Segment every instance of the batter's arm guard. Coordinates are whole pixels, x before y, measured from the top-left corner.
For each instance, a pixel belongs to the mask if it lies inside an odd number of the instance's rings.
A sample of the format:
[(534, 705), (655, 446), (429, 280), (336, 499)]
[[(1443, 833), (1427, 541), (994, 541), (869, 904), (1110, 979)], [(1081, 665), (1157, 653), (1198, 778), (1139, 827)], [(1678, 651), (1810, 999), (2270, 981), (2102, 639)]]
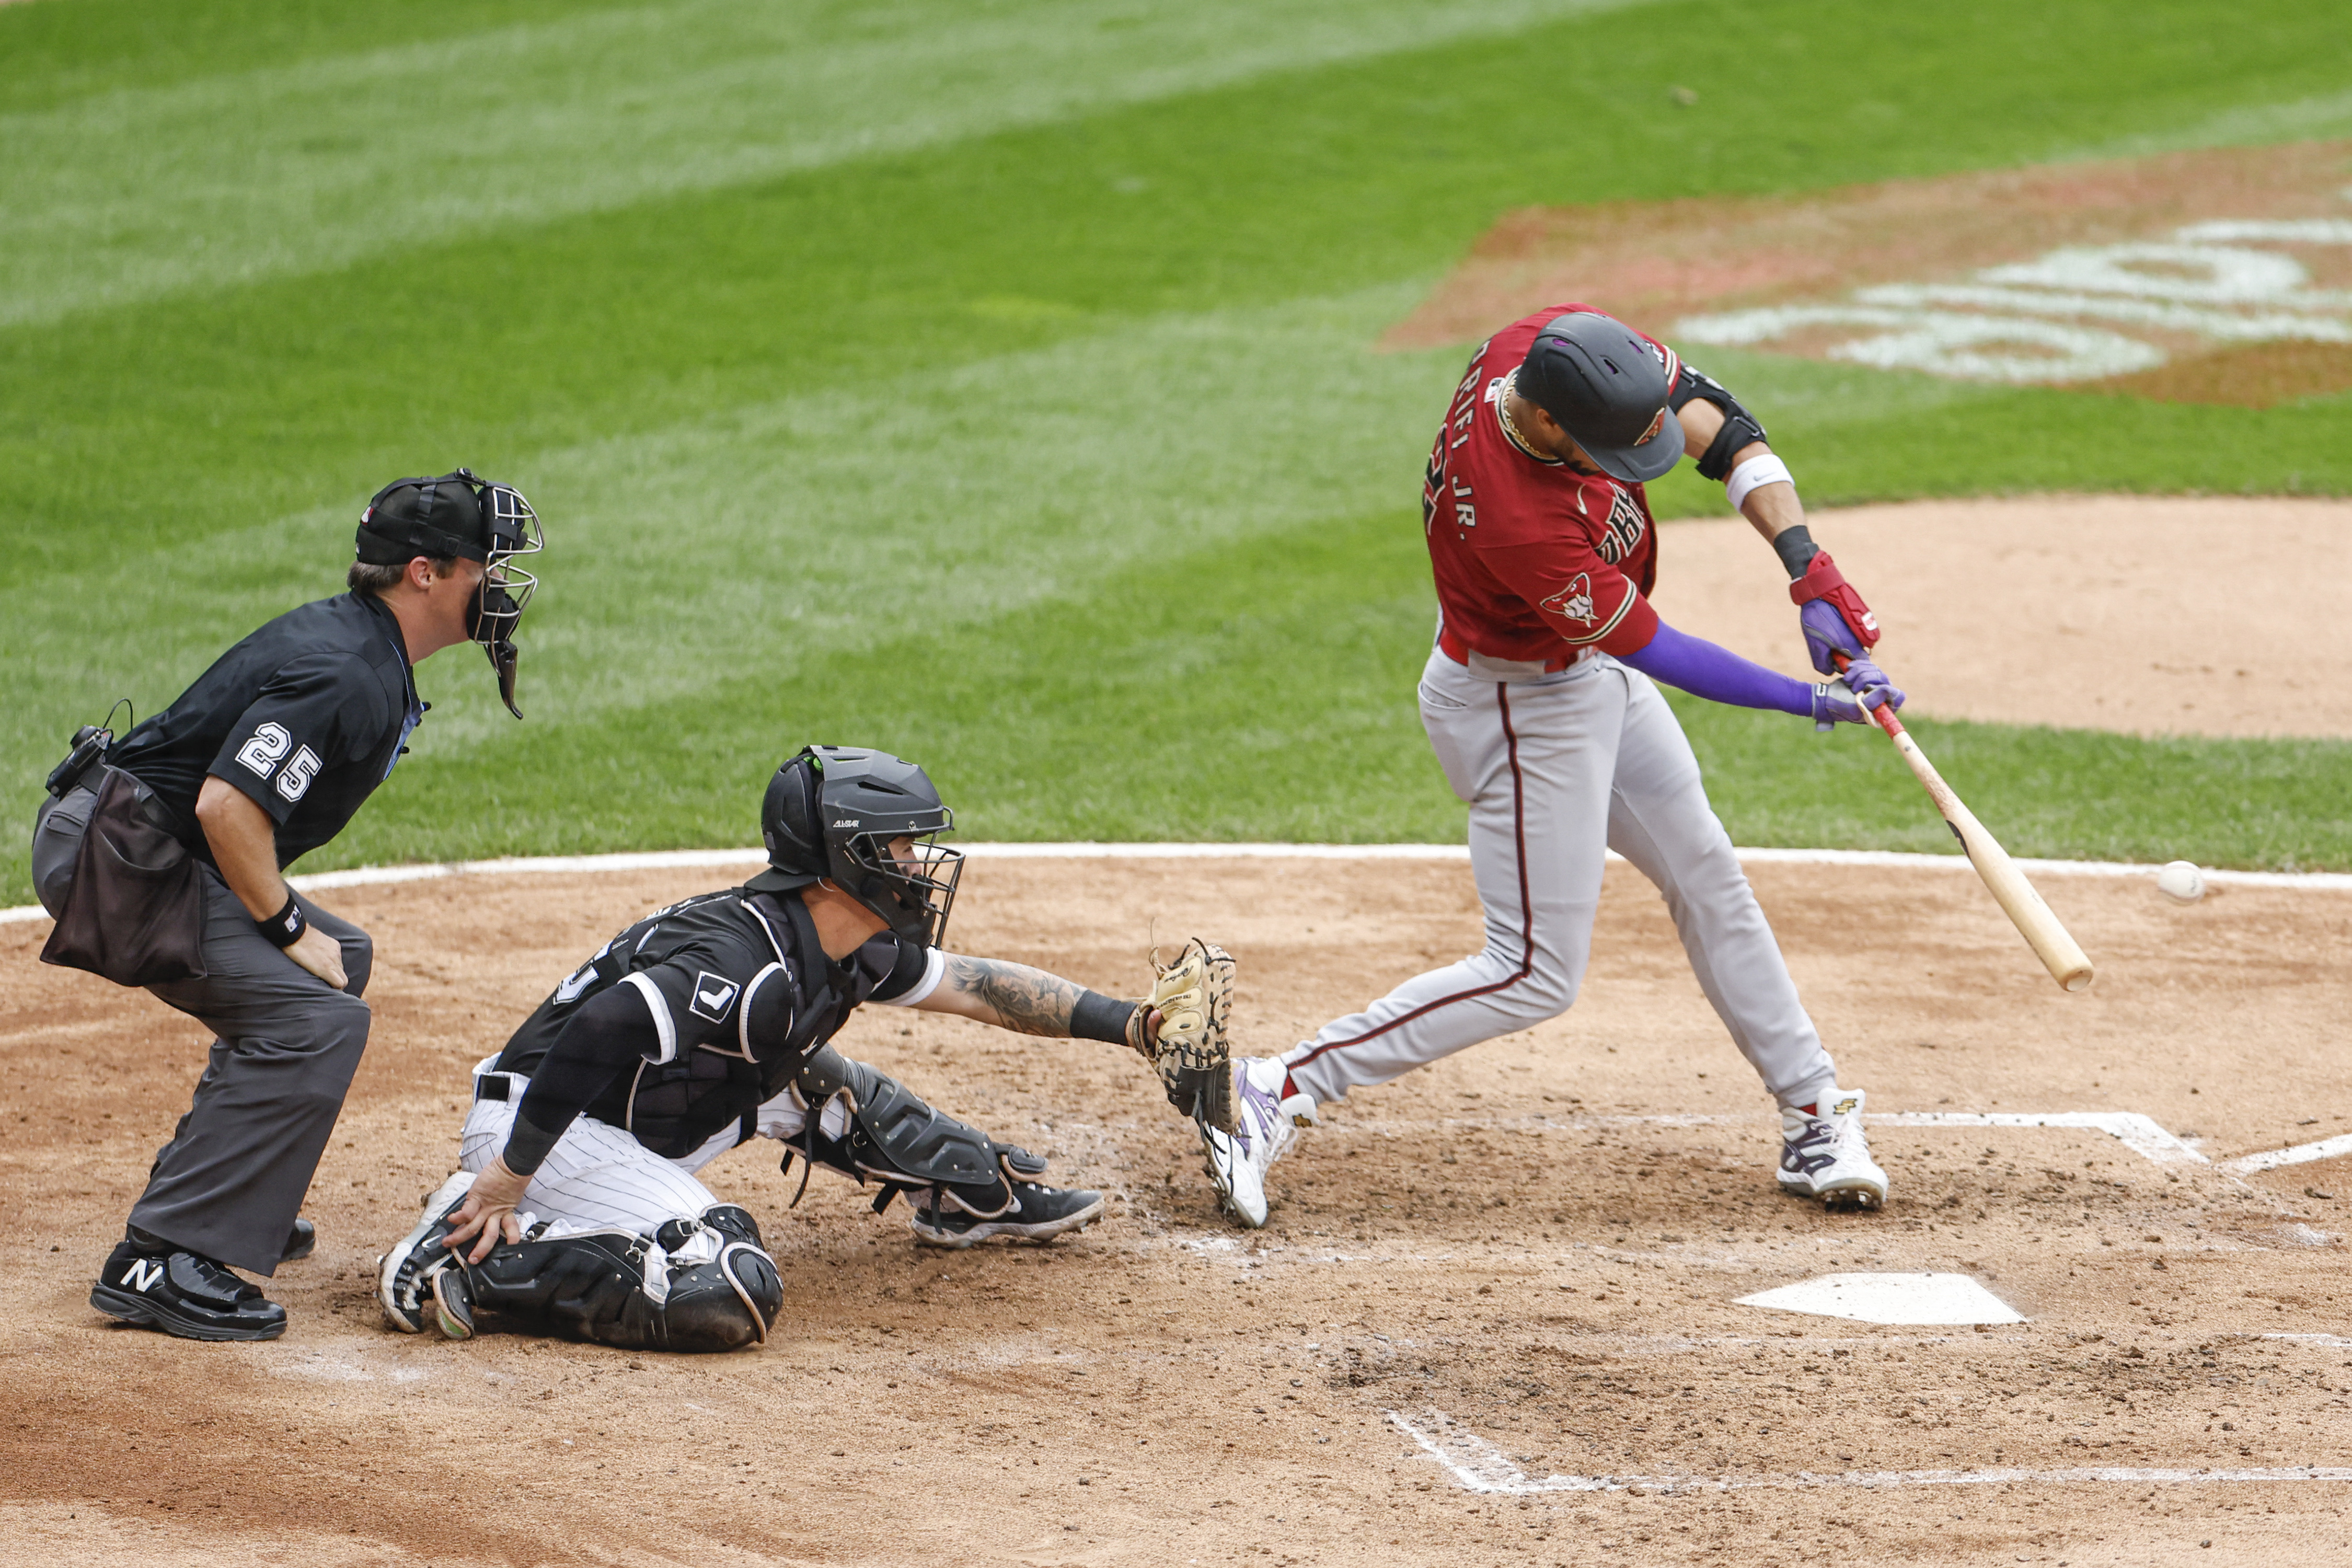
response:
[(1721, 426), (1696, 461), (1697, 470), (1703, 478), (1720, 482), (1728, 476), (1738, 453), (1753, 443), (1769, 443), (1769, 437), (1759, 420), (1722, 384), (1683, 363), (1669, 397), (1670, 406), (1678, 411), (1693, 401), (1706, 401), (1719, 410), (1724, 417)]

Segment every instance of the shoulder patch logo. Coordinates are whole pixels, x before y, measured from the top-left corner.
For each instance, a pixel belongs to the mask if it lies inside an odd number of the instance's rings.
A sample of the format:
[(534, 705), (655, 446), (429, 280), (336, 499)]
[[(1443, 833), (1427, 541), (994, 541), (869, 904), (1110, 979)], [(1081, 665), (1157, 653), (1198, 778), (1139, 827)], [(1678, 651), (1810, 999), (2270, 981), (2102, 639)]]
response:
[(1588, 574), (1579, 574), (1564, 589), (1543, 601), (1539, 608), (1564, 618), (1581, 622), (1589, 626), (1595, 618), (1594, 605)]
[(694, 1015), (713, 1022), (723, 1022), (730, 1014), (740, 988), (738, 983), (704, 972), (698, 972), (689, 1001), (689, 1009)]

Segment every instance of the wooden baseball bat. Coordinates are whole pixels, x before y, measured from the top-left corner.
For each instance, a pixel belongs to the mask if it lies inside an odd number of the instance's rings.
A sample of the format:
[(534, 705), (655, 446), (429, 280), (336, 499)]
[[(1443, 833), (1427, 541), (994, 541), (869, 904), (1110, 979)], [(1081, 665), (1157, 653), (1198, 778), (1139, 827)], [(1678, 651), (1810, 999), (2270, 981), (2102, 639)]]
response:
[[(1985, 885), (2058, 984), (2070, 994), (2086, 990), (2095, 975), (2090, 960), (2002, 847), (1944, 780), (1904, 727), (1891, 706), (1883, 704), (1871, 712), (1943, 816)], [(1842, 671), (1848, 661), (1840, 655), (1836, 660)]]

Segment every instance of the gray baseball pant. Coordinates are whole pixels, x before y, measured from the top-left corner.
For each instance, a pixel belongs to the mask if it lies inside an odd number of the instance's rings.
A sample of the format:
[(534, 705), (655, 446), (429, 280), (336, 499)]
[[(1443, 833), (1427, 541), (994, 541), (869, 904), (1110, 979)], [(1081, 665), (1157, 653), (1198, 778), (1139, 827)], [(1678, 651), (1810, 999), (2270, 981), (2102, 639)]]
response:
[(1607, 848), (1614, 848), (1661, 890), (1703, 992), (1766, 1087), (1783, 1106), (1813, 1102), (1837, 1078), (1725, 830), (1707, 802), (1696, 758), (1671, 710), (1646, 676), (1595, 653), (1559, 673), (1482, 659), (1476, 671), (1433, 650), (1418, 692), (1423, 724), (1454, 793), (1469, 805), (1469, 847), (1486, 927), (1483, 952), (1409, 981), (1360, 1013), (1336, 1020), (1282, 1057), (1296, 1085), (1321, 1102), (1384, 1081), (1465, 1047), (1552, 1018), (1572, 1005), (1587, 965)]
[[(266, 1277), (275, 1272), (367, 1042), (371, 1011), (362, 996), (372, 968), (373, 942), (363, 931), (297, 895), (307, 920), (341, 944), (349, 986), (339, 993), (261, 937), (250, 914), (216, 872), (205, 866), (203, 957), (207, 976), (150, 986), (152, 994), (215, 1031), (207, 1064), (173, 1137), (158, 1152), (148, 1185), (131, 1211), (129, 1225), (179, 1247)], [(37, 895), (53, 915), (62, 906), (96, 795), (79, 788), (59, 800), (45, 800), (36, 822), (31, 868)]]

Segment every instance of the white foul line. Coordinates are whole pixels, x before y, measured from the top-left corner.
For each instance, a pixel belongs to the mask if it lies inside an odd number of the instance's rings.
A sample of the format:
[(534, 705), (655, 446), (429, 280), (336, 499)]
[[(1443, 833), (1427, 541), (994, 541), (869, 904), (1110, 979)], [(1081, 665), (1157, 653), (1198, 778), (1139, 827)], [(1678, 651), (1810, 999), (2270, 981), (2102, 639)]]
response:
[[(982, 843), (961, 845), (971, 855), (1012, 858), (1305, 858), (1308, 859), (1467, 861), (1467, 847), (1460, 844), (1339, 844), (1128, 842)], [(747, 866), (765, 863), (763, 851), (746, 848), (520, 858), (366, 868), (301, 875), (288, 879), (302, 891), (425, 880), (461, 875), (583, 874), (676, 868)], [(1958, 870), (1970, 866), (1965, 855), (1748, 847), (1735, 851), (1743, 862)], [(2352, 874), (2208, 870), (2208, 882), (2314, 890), (2352, 891)], [(2159, 868), (2134, 863), (2020, 859), (2015, 863), (2034, 875), (2153, 879)], [(47, 918), (38, 905), (0, 909), (0, 924)]]
[(2011, 1468), (1969, 1470), (1799, 1472), (1775, 1476), (1572, 1476), (1555, 1474), (1533, 1479), (1490, 1443), (1436, 1411), (1426, 1419), (1439, 1430), (1434, 1436), (1391, 1409), (1383, 1414), (1450, 1473), (1457, 1485), (1474, 1493), (1524, 1496), (1551, 1493), (1596, 1493), (1638, 1489), (1672, 1493), (1845, 1486), (1867, 1489), (1913, 1486), (1957, 1486), (2078, 1483), (2165, 1484), (2205, 1482), (2352, 1481), (2352, 1467), (2211, 1468), (2103, 1467), (2039, 1469)]

